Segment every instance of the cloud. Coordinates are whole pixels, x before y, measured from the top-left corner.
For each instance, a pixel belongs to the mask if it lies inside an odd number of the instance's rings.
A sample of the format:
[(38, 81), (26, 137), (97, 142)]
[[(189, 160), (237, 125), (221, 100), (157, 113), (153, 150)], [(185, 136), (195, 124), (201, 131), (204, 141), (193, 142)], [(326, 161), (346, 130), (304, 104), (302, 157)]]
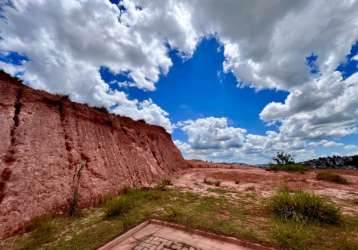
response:
[(140, 102), (137, 100), (128, 100), (123, 97), (124, 105), (120, 105), (110, 110), (114, 113), (124, 116), (131, 117), (136, 120), (142, 119), (151, 124), (159, 125), (165, 128), (169, 132), (173, 131), (173, 126), (168, 118), (169, 114), (152, 101), (151, 99)]
[[(131, 82), (114, 82), (119, 89), (127, 84), (148, 91), (155, 91), (155, 86), (161, 75), (167, 74), (173, 64), (168, 54), (170, 49), (175, 49), (185, 58), (190, 58), (201, 39), (215, 35), (224, 53), (223, 71), (234, 73), (239, 87), (249, 86), (258, 90), (268, 88), (288, 91), (289, 95), (283, 103), (271, 102), (259, 113), (263, 122), (279, 124), (279, 131), (267, 131), (265, 135), (251, 135), (243, 128), (230, 126), (227, 118), (209, 118), (180, 122), (179, 126), (188, 136), (188, 142), (178, 142), (178, 146), (190, 154), (220, 159), (243, 159), (247, 156), (263, 159), (276, 150), (285, 149), (292, 150), (298, 154), (310, 154), (319, 141), (345, 136), (357, 132), (358, 114), (358, 72), (345, 79), (336, 68), (346, 60), (353, 44), (358, 41), (358, 1), (351, 0), (335, 1), (330, 5), (324, 0), (224, 1), (208, 0), (204, 1), (194, 0), (166, 1), (122, 0), (118, 6), (102, 0), (82, 1), (13, 0), (13, 6), (1, 5), (0, 34), (0, 54), (15, 51), (29, 59), (20, 65), (0, 63), (0, 67), (12, 74), (21, 73), (21, 77), (34, 87), (58, 93), (69, 94), (73, 100), (106, 107), (116, 113), (164, 126), (170, 132), (173, 128), (168, 113), (151, 100), (130, 100), (124, 92), (113, 89), (100, 78), (99, 69), (104, 67), (114, 74), (126, 72)], [(313, 74), (306, 59), (315, 54), (314, 65), (317, 73)], [(355, 55), (351, 60), (358, 60)]]
[(339, 147), (344, 146), (346, 150), (347, 149), (351, 149), (350, 148), (349, 146), (351, 145), (346, 145), (342, 143), (338, 143), (333, 141), (323, 140), (320, 142), (318, 143), (325, 147)]
[(177, 128), (181, 129), (185, 133), (188, 138), (187, 142), (183, 142), (178, 140), (174, 143), (179, 147), (186, 157), (191, 158), (207, 159), (221, 161), (230, 161), (265, 162), (271, 158), (277, 151), (288, 151), (294, 153), (299, 157), (302, 153), (308, 154), (309, 146), (305, 142), (298, 139), (292, 140), (286, 140), (279, 134), (273, 131), (267, 131), (265, 135), (248, 134), (246, 129), (230, 126), (226, 117), (208, 117), (195, 120), (189, 120), (176, 124)]
[[(257, 89), (269, 88), (285, 90), (290, 93), (284, 103), (269, 103), (260, 114), (261, 119), (268, 123), (278, 122), (280, 126), (279, 132), (282, 138), (318, 139), (328, 137), (340, 137), (357, 132), (358, 102), (354, 96), (358, 95), (357, 76), (353, 75), (348, 79), (343, 80), (341, 73), (336, 70), (340, 63), (344, 62), (351, 49), (352, 45), (358, 40), (358, 1), (338, 1), (328, 6), (324, 0), (312, 1), (289, 1), (277, 0), (265, 2), (229, 1), (224, 3), (212, 0), (207, 0), (204, 5), (201, 1), (194, 0), (190, 1), (167, 1), (166, 7), (180, 5), (190, 17), (187, 23), (188, 30), (200, 37), (215, 35), (223, 46), (225, 59), (223, 63), (225, 72), (231, 72), (236, 76), (239, 86), (250, 86)], [(139, 4), (151, 11), (161, 8), (162, 1), (154, 1), (149, 4), (145, 1), (138, 1)], [(312, 69), (306, 62), (313, 54), (315, 59), (314, 63), (317, 73), (312, 74)], [(181, 38), (182, 33), (167, 32)]]
[(356, 97), (358, 93), (358, 72), (343, 80), (338, 71), (330, 75), (313, 80), (311, 84), (307, 84), (296, 90), (290, 93), (284, 103), (280, 103), (272, 102), (265, 107), (260, 114), (261, 119), (267, 122), (278, 121), (282, 122), (280, 132), (287, 137), (299, 137), (305, 139), (335, 137), (340, 137), (357, 132), (358, 114), (358, 101)]
[(188, 141), (193, 149), (223, 149), (230, 148), (241, 147), (243, 143), (246, 130), (240, 128), (236, 128), (228, 126), (228, 122), (227, 118), (222, 118), (208, 117), (204, 119), (190, 120), (180, 122), (176, 125), (188, 135)]
[[(258, 163), (268, 163), (276, 153), (280, 151), (288, 152), (294, 155), (296, 161), (303, 161), (317, 156), (316, 151), (322, 148), (334, 147), (340, 151), (340, 154), (348, 154), (357, 151), (358, 147), (354, 145), (348, 145), (329, 140), (313, 141), (309, 142), (300, 138), (290, 138), (286, 137), (281, 133), (273, 131), (267, 131), (264, 135), (260, 135), (248, 133), (245, 129), (229, 125), (227, 117), (208, 117), (195, 120), (190, 120), (178, 123), (176, 126), (184, 132), (188, 138), (187, 143), (176, 139), (175, 143), (182, 152), (186, 158), (219, 161)], [(325, 154), (318, 154), (322, 156)]]
[[(24, 72), (21, 76), (27, 83), (34, 87), (56, 93), (69, 94), (72, 100), (88, 103), (92, 105), (109, 107), (117, 105), (116, 112), (146, 119), (148, 122), (158, 124), (170, 129), (168, 114), (150, 100), (140, 103), (135, 100), (128, 100), (124, 93), (117, 90), (111, 90), (108, 84), (103, 81), (98, 73), (101, 66), (108, 67), (113, 73), (128, 72), (136, 87), (146, 90), (153, 91), (161, 73), (166, 74), (172, 64), (170, 57), (167, 55), (168, 49), (166, 44), (169, 30), (158, 28), (163, 18), (171, 28), (184, 30), (189, 17), (185, 17), (184, 10), (173, 6), (172, 11), (167, 14), (161, 11), (152, 13), (141, 11), (130, 1), (122, 1), (126, 11), (122, 13), (119, 7), (107, 1), (98, 0), (88, 1), (74, 1), (70, 0), (60, 1), (44, 1), (40, 0), (28, 1), (17, 0), (11, 5), (2, 5), (2, 13), (5, 18), (0, 20), (0, 52), (4, 54), (13, 51), (30, 58), (20, 67), (2, 63), (1, 68), (14, 75), (19, 72)], [(175, 39), (170, 39), (169, 44), (173, 46), (183, 46), (181, 51), (190, 54), (196, 44), (186, 30), (184, 35)], [(130, 108), (133, 112), (127, 113)]]

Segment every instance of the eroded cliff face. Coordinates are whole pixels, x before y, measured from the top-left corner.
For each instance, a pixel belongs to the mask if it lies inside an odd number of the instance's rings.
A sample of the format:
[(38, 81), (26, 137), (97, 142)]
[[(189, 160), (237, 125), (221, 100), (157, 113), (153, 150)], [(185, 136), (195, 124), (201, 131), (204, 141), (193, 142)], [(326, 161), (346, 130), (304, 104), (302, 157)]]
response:
[(187, 167), (186, 163), (173, 143), (169, 134), (161, 127), (134, 121), (129, 118), (112, 115), (98, 109), (91, 108), (85, 105), (71, 102), (66, 98), (29, 88), (4, 73), (0, 72), (0, 229), (0, 238), (3, 238), (24, 228), (33, 218), (49, 213), (67, 213), (73, 203), (73, 195), (78, 189), (78, 207), (92, 206), (103, 198), (117, 193), (125, 186), (145, 186)]

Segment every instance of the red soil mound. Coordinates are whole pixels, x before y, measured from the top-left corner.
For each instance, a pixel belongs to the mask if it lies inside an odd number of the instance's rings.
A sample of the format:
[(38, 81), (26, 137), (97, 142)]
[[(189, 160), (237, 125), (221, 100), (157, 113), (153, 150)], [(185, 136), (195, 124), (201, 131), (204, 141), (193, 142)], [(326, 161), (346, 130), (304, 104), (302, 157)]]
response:
[(0, 239), (21, 229), (35, 217), (48, 213), (68, 212), (73, 200), (74, 194), (78, 189), (78, 206), (83, 207), (94, 204), (106, 196), (115, 194), (125, 186), (144, 186), (174, 173), (187, 166), (179, 151), (173, 143), (170, 135), (161, 127), (134, 121), (129, 118), (112, 115), (103, 110), (89, 107), (85, 105), (71, 102), (67, 98), (28, 88), (15, 79), (4, 73), (0, 72), (0, 190)]

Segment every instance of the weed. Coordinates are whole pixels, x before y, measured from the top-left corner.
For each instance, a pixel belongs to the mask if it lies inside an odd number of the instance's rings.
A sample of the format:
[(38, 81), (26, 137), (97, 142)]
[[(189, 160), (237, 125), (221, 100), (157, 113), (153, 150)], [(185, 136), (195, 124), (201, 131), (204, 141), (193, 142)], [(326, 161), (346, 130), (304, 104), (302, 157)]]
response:
[(255, 191), (255, 186), (249, 186), (245, 188), (245, 191)]
[(309, 249), (310, 241), (310, 233), (306, 228), (304, 225), (297, 223), (292, 222), (290, 223), (275, 223), (272, 227), (271, 237), (280, 245), (288, 249), (293, 250), (300, 250)]
[(356, 240), (350, 239), (344, 238), (346, 239), (342, 239), (337, 242), (337, 244), (340, 250), (357, 250), (358, 248), (358, 241)]
[(271, 211), (277, 216), (286, 220), (291, 219), (298, 222), (313, 221), (330, 224), (337, 224), (341, 223), (341, 211), (334, 204), (329, 202), (323, 198), (307, 192), (302, 191), (298, 191), (291, 193), (286, 190), (281, 190), (280, 192), (271, 198), (270, 205)]
[(172, 185), (172, 184), (171, 180), (168, 179), (164, 179), (158, 183), (155, 187), (155, 189), (162, 191), (165, 191), (167, 187), (168, 186)]
[(123, 186), (123, 187), (120, 191), (121, 194), (128, 194), (131, 190), (132, 189), (128, 186), (127, 185)]
[(37, 249), (44, 244), (53, 241), (55, 236), (56, 228), (54, 222), (54, 218), (53, 218), (49, 216), (42, 216), (44, 217), (39, 217), (33, 220), (31, 224), (24, 230), (29, 231), (31, 231), (30, 236), (28, 240), (25, 245), (27, 246), (25, 247), (19, 247), (22, 249)]
[(336, 183), (341, 184), (349, 184), (348, 180), (340, 175), (335, 173), (327, 172), (321, 172), (317, 174), (316, 177), (318, 180), (322, 180)]
[(170, 179), (163, 179), (161, 182), (162, 184), (168, 186), (172, 185), (172, 183)]
[(218, 187), (219, 185), (220, 187), (221, 181), (217, 180), (213, 180), (205, 178), (204, 177), (203, 183), (207, 184), (208, 185), (213, 185)]
[(115, 198), (106, 202), (105, 207), (105, 216), (106, 218), (110, 218), (118, 216), (121, 216), (126, 213), (134, 206), (132, 201), (125, 197), (118, 197), (116, 198)]

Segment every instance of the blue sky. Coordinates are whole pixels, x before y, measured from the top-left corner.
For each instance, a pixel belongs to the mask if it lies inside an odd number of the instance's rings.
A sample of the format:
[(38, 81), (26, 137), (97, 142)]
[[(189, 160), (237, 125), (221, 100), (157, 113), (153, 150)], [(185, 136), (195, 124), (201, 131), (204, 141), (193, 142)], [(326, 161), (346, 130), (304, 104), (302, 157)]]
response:
[[(116, 85), (112, 87), (126, 92), (131, 99), (137, 99), (142, 100), (150, 98), (170, 114), (170, 118), (174, 123), (184, 120), (203, 118), (210, 116), (219, 117), (228, 117), (231, 125), (245, 128), (251, 133), (259, 134), (263, 135), (269, 126), (258, 117), (261, 110), (270, 102), (274, 101), (283, 102), (286, 98), (288, 93), (284, 91), (270, 90), (255, 90), (254, 88), (244, 87), (238, 88), (236, 78), (231, 72), (225, 73), (223, 69), (224, 56), (222, 47), (214, 37), (203, 39), (198, 46), (191, 58), (187, 59), (181, 57), (178, 51), (171, 50), (169, 55), (173, 62), (173, 65), (167, 75), (161, 75), (156, 87), (156, 91), (146, 91), (133, 87), (126, 87), (120, 88)], [(125, 81), (129, 79), (121, 74), (117, 75), (113, 75), (107, 70), (101, 70), (102, 76), (105, 81), (110, 83), (112, 80)], [(174, 130), (172, 138), (181, 140), (186, 139), (185, 134), (178, 130)]]
[(138, 120), (143, 119), (148, 123), (163, 126), (172, 136), (175, 143), (186, 158), (195, 158), (218, 161), (241, 161), (253, 163), (265, 163), (278, 151), (290, 152), (299, 160), (334, 154), (349, 155), (358, 153), (358, 26), (358, 1), (337, 1), (328, 6), (325, 0), (309, 1), (212, 1), (205, 2), (194, 0), (163, 1), (159, 0), (145, 1), (136, 0), (110, 1), (96, 0), (79, 2), (71, 1), (13, 1), (11, 6), (5, 3), (0, 5), (0, 68), (23, 79), (25, 83), (33, 87), (55, 93), (66, 94), (74, 101), (105, 107), (111, 112)]

